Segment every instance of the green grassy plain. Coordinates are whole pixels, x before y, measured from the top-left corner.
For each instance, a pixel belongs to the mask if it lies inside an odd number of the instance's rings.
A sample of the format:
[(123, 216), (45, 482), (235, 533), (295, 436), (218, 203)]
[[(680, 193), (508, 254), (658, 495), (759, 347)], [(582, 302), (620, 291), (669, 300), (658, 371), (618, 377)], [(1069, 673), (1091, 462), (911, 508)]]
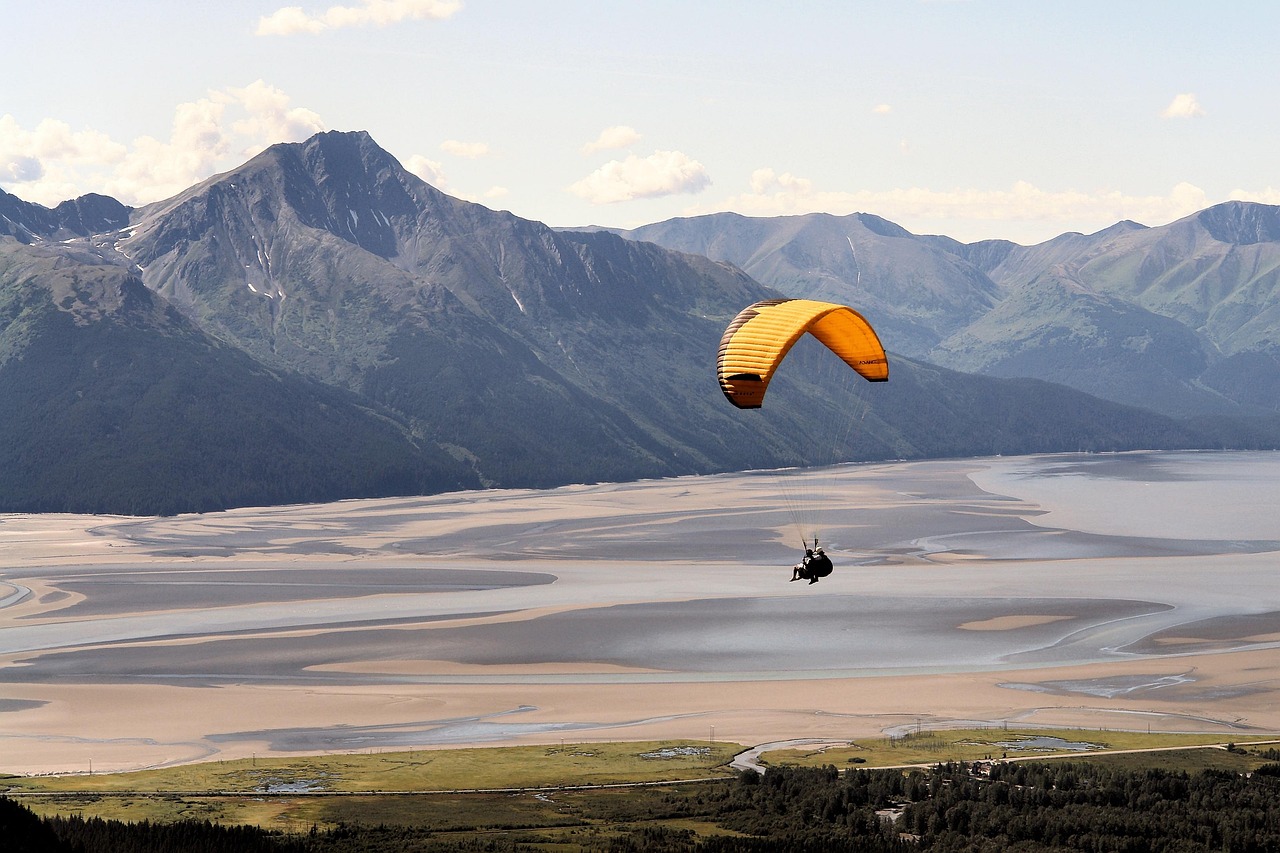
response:
[[(604, 844), (615, 826), (655, 823), (701, 835), (726, 833), (706, 821), (662, 819), (672, 798), (699, 797), (701, 780), (732, 776), (728, 763), (741, 745), (683, 741), (429, 750), (213, 762), (129, 773), (46, 777), (0, 777), (0, 792), (44, 816), (77, 814), (132, 822), (194, 819), (223, 824), (246, 824), (295, 833), (347, 824), (415, 827), (468, 839), (485, 832), (520, 833), (552, 846)], [(865, 740), (848, 747), (809, 751), (775, 751), (764, 754), (768, 764), (868, 768), (992, 758), (1060, 755), (1132, 769), (1152, 767), (1191, 772), (1211, 768), (1245, 772), (1272, 761), (1261, 754), (1275, 737), (1235, 739), (1236, 751), (1221, 749), (1222, 736), (1045, 729), (987, 729), (917, 732), (903, 738)], [(1022, 751), (1000, 748), (999, 743), (1047, 736), (1096, 745), (1101, 750), (1157, 750), (1112, 755), (1071, 751)], [(632, 784), (694, 780), (650, 788)], [(586, 785), (621, 785), (629, 787), (577, 789)], [(297, 793), (279, 786), (303, 786), (311, 790)]]
[[(983, 728), (932, 731), (928, 730), (895, 738), (879, 738), (856, 742), (850, 747), (832, 747), (810, 750), (779, 750), (765, 753), (760, 760), (766, 765), (833, 766), (841, 768), (856, 766), (869, 768), (1006, 758), (1010, 759), (1069, 755), (1084, 759), (1097, 752), (1117, 750), (1173, 750), (1224, 744), (1228, 741), (1219, 734), (1179, 734), (1092, 730)], [(1021, 748), (1017, 746), (1037, 738), (1049, 738), (1070, 743), (1088, 743), (1088, 750), (1060, 748)], [(1234, 739), (1236, 745), (1275, 742), (1275, 735)]]
[(166, 768), (119, 773), (0, 778), (0, 792), (110, 793), (115, 792), (239, 794), (418, 792), (645, 783), (730, 776), (727, 764), (742, 747), (734, 743), (670, 742), (600, 743), (344, 754), (283, 758), (256, 758), (199, 763)]

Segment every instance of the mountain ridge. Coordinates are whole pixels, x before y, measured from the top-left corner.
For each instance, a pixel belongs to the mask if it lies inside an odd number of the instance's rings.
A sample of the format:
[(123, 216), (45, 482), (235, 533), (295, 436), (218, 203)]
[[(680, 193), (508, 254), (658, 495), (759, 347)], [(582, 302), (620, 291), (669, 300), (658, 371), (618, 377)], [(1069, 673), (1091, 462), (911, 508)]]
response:
[[(972, 376), (925, 363), (919, 357), (988, 316), (1012, 292), (964, 256), (966, 252), (994, 271), (1016, 259), (1018, 247), (996, 241), (966, 249), (943, 238), (921, 239), (881, 217), (797, 217), (781, 237), (772, 223), (733, 216), (722, 245), (753, 250), (756, 260), (806, 286), (841, 288), (844, 274), (863, 280), (866, 309), (891, 349), (891, 382), (874, 390), (820, 379), (830, 360), (820, 347), (797, 346), (772, 386), (767, 410), (749, 419), (725, 403), (712, 374), (722, 328), (745, 304), (781, 295), (727, 259), (631, 239), (604, 230), (566, 231), (450, 197), (410, 174), (365, 131), (321, 133), (304, 142), (275, 145), (243, 164), (163, 201), (133, 209), (89, 199), (60, 213), (0, 198), (11, 233), (0, 238), (0, 303), (9, 310), (0, 343), (0, 383), (18, 403), (0, 418), (14, 445), (49, 465), (35, 420), (12, 412), (39, 409), (68, 462), (41, 480), (37, 466), (23, 468), (29, 483), (0, 471), (0, 506), (31, 506), (21, 491), (38, 487), (45, 506), (72, 505), (77, 480), (120, 478), (127, 465), (154, 466), (112, 438), (125, 433), (168, 471), (199, 457), (197, 435), (211, 436), (222, 469), (242, 472), (252, 488), (201, 489), (197, 478), (154, 478), (164, 500), (101, 494), (94, 507), (125, 506), (129, 512), (168, 512), (234, 505), (266, 494), (273, 501), (473, 487), (529, 487), (810, 464), (824, 425), (860, 412), (859, 427), (828, 461), (1078, 450), (1216, 446), (1223, 424), (1181, 421), (1036, 380)], [(144, 288), (157, 320), (125, 334), (111, 283)], [(231, 458), (237, 418), (282, 440), (263, 444), (288, 464)], [(1270, 447), (1280, 432), (1265, 420), (1230, 426), (1235, 440)], [(74, 410), (76, 396), (95, 400), (95, 416), (60, 434), (55, 409)], [(54, 370), (32, 371), (33, 346), (67, 353)], [(201, 387), (218, 388), (224, 413), (192, 405)], [(119, 383), (105, 383), (90, 367), (105, 360), (119, 366)], [(64, 275), (82, 282), (81, 290), (52, 297)], [(1055, 291), (1070, 296), (1080, 282), (1062, 277)], [(1089, 304), (1104, 307), (1122, 300), (1098, 292)], [(1238, 369), (1216, 379), (1231, 388)], [(306, 455), (315, 454), (316, 473), (307, 474)], [(344, 448), (341, 431), (360, 437)], [(48, 263), (31, 274), (37, 254)]]
[[(1280, 398), (1269, 398), (1250, 389), (1274, 386), (1280, 353), (1280, 207), (1229, 200), (1163, 226), (1149, 227), (1125, 220), (1091, 234), (1067, 233), (1033, 246), (990, 240), (967, 245), (939, 235), (914, 235), (904, 229), (879, 227), (894, 239), (862, 244), (874, 256), (855, 269), (845, 259), (832, 263), (874, 219), (863, 213), (838, 218), (823, 214), (770, 218), (706, 216), (676, 219), (615, 233), (676, 248), (698, 245), (741, 266), (749, 274), (791, 296), (822, 298), (867, 307), (877, 327), (887, 329), (901, 352), (956, 369), (1058, 381), (1117, 402), (1134, 403), (1174, 417), (1202, 413), (1258, 415), (1280, 413)], [(1143, 343), (1156, 327), (1164, 331), (1154, 339), (1184, 339), (1158, 368)], [(798, 237), (800, 221), (833, 223), (835, 227), (817, 248)], [(864, 267), (876, 266), (912, 298), (884, 298), (894, 291), (867, 281)], [(764, 262), (763, 254), (804, 258), (803, 272)], [(1033, 352), (1033, 341), (1054, 327), (1055, 354)], [(1141, 348), (1132, 359), (1121, 359), (1117, 340), (1129, 340)], [(934, 312), (921, 296), (930, 293), (947, 297)], [(1061, 298), (1044, 300), (1050, 280)], [(1086, 331), (1080, 323), (1085, 315), (1094, 317)]]
[(110, 197), (91, 193), (61, 203), (52, 209), (22, 200), (0, 189), (0, 236), (6, 235), (28, 244), (46, 239), (61, 239), (73, 237), (87, 237), (92, 234), (117, 228), (127, 224), (131, 208)]

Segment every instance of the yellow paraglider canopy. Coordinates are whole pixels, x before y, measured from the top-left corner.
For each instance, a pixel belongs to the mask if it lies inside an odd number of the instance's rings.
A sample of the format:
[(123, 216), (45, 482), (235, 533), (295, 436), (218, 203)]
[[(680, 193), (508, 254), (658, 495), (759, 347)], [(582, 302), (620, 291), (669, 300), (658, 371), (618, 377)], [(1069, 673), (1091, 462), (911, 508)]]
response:
[(718, 379), (724, 394), (735, 406), (745, 409), (760, 408), (772, 376), (793, 345), (805, 333), (812, 334), (854, 370), (869, 381), (885, 381), (888, 377), (888, 365), (885, 351), (874, 330), (860, 314), (847, 306), (804, 299), (782, 299), (758, 302), (746, 308), (730, 323), (721, 340), (718, 359)]

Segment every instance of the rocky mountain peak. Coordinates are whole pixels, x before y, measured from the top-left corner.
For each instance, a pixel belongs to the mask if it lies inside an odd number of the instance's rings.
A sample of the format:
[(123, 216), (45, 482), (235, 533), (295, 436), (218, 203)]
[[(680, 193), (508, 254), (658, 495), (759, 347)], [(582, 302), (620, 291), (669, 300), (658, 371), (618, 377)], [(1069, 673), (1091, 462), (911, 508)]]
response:
[(1280, 241), (1280, 207), (1251, 202), (1229, 201), (1206, 209), (1195, 215), (1196, 221), (1217, 241), (1237, 245), (1247, 245)]
[(83, 237), (120, 228), (127, 224), (131, 209), (113, 198), (97, 194), (89, 194), (63, 202), (52, 209), (33, 203), (24, 201), (0, 189), (0, 235), (8, 235), (28, 244), (46, 239), (65, 239), (69, 237)]
[(283, 188), (285, 199), (295, 210), (303, 224), (330, 232), (384, 258), (394, 257), (398, 252), (398, 232), (409, 228), (436, 199), (437, 192), (411, 174), (364, 131), (343, 132), (331, 131), (316, 135), (304, 142), (276, 145), (264, 153), (281, 166), (287, 178)]
[(102, 233), (122, 228), (128, 223), (131, 209), (112, 197), (94, 193), (90, 193), (61, 203), (54, 208), (53, 212), (61, 228), (80, 236)]
[(309, 229), (330, 234), (387, 260), (398, 256), (404, 236), (413, 231), (429, 210), (449, 200), (406, 170), (364, 131), (332, 132), (318, 134), (304, 142), (275, 144), (237, 169), (216, 176), (168, 200), (143, 208), (137, 218), (137, 237), (124, 243), (130, 257), (145, 266), (216, 230), (229, 235), (240, 244), (241, 261), (254, 266), (261, 256), (263, 266), (282, 223), (291, 220)]
[(883, 237), (896, 238), (911, 238), (915, 236), (901, 226), (877, 215), (866, 213), (858, 213), (853, 216), (866, 228), (873, 233)]

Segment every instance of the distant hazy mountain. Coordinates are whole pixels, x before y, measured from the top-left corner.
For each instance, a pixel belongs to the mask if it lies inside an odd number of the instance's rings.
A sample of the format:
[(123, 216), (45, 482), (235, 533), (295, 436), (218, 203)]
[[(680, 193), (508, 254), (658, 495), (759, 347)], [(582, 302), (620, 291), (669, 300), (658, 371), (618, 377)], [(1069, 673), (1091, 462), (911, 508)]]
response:
[(734, 264), (759, 281), (790, 295), (852, 304), (872, 320), (893, 351), (920, 357), (926, 356), (939, 341), (985, 315), (1000, 300), (1001, 288), (970, 262), (879, 217), (863, 213), (840, 217), (823, 214), (757, 219), (726, 213), (657, 223), (619, 234), (684, 252), (691, 252)]
[[(1268, 423), (1178, 421), (1044, 382), (969, 376), (898, 355), (926, 354), (994, 316), (1021, 287), (988, 276), (1020, 251), (1010, 243), (966, 247), (943, 238), (917, 238), (875, 216), (774, 223), (728, 216), (721, 245), (736, 245), (733, 264), (703, 257), (712, 244), (692, 242), (675, 251), (601, 232), (564, 232), (444, 195), (406, 171), (365, 133), (322, 133), (304, 143), (274, 146), (244, 165), (163, 202), (134, 210), (102, 197), (87, 197), (49, 209), (0, 195), (0, 508), (154, 512), (495, 485), (527, 487), (859, 459), (1194, 446), (1271, 446), (1277, 439)], [(794, 350), (761, 412), (739, 412), (723, 400), (712, 371), (723, 326), (746, 304), (778, 294), (734, 266), (741, 260), (832, 298), (858, 293), (885, 312), (892, 380), (882, 386), (830, 376), (830, 354), (806, 341)], [(1107, 310), (1160, 319), (1110, 294), (1095, 300)], [(757, 237), (767, 237), (750, 260), (739, 255)], [(1152, 320), (1153, 334), (1174, 334)]]
[[(1038, 246), (1016, 249), (990, 271), (993, 278), (1011, 293), (1038, 287), (1037, 280), (1049, 274), (1070, 285), (1083, 298), (1093, 293), (1180, 324), (1180, 332), (1124, 324), (1125, 346), (1137, 355), (1131, 363), (1161, 361), (1171, 379), (1188, 387), (1182, 410), (1280, 410), (1280, 251), (1280, 207), (1229, 201), (1162, 227), (1142, 228), (1124, 224), (1088, 237), (1067, 237)], [(1113, 335), (1093, 334), (1080, 349), (1085, 360), (1117, 342), (1120, 330)], [(1161, 406), (1141, 397), (1127, 396), (1129, 400), (1171, 412), (1173, 399)], [(938, 353), (950, 352), (958, 342), (949, 340)], [(1140, 383), (1145, 369), (1133, 371)]]
[(724, 214), (673, 220), (621, 233), (633, 238), (732, 262), (754, 277), (791, 295), (829, 299), (854, 305), (871, 319), (892, 349), (965, 371), (1047, 379), (1107, 398), (1179, 416), (1201, 413), (1276, 413), (1280, 405), (1280, 207), (1231, 201), (1157, 229), (1126, 221), (1092, 235), (1067, 234), (1030, 248), (999, 240), (965, 245), (945, 237), (915, 235), (866, 213), (836, 218), (825, 214), (753, 219)]

